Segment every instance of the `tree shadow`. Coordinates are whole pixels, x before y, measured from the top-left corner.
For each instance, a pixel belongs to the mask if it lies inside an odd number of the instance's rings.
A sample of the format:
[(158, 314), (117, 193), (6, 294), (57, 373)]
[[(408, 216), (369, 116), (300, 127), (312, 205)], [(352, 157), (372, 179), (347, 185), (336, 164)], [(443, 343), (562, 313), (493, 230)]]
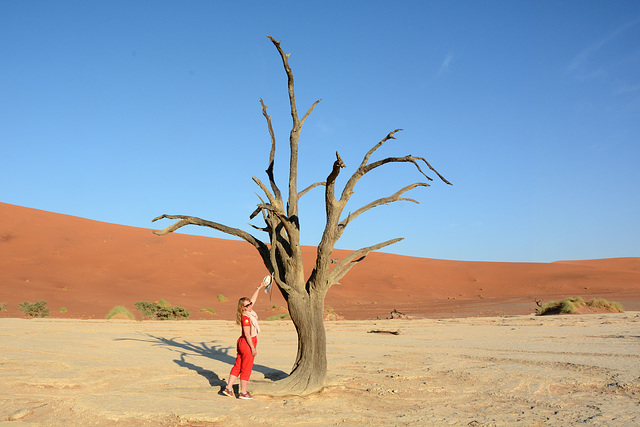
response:
[[(135, 341), (146, 342), (156, 346), (161, 346), (175, 352), (180, 353), (180, 358), (172, 361), (178, 365), (193, 371), (207, 379), (211, 387), (220, 387), (219, 394), (222, 394), (222, 390), (226, 387), (227, 382), (221, 379), (219, 375), (215, 372), (196, 365), (185, 360), (186, 356), (204, 357), (222, 362), (232, 366), (235, 364), (235, 347), (224, 346), (215, 344), (215, 340), (212, 344), (201, 342), (197, 344), (186, 341), (179, 341), (177, 337), (171, 338), (167, 338), (150, 334), (146, 334), (148, 339), (119, 338), (115, 341)], [(288, 377), (288, 374), (282, 371), (254, 363), (253, 370), (262, 373), (267, 380), (276, 381)]]
[(194, 371), (208, 380), (210, 385), (213, 387), (220, 387), (220, 391), (226, 386), (226, 382), (221, 379), (215, 372), (208, 370), (186, 361), (185, 360), (186, 353), (181, 353), (180, 360), (174, 360), (174, 362), (180, 366)]

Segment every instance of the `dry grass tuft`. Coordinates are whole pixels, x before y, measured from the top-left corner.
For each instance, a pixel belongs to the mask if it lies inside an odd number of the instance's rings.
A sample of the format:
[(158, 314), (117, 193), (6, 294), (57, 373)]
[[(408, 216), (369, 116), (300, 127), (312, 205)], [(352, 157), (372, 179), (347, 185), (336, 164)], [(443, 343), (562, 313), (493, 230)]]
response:
[(624, 312), (623, 306), (619, 303), (615, 302), (610, 302), (604, 299), (591, 299), (589, 302), (580, 297), (573, 297), (560, 301), (556, 301), (545, 304), (541, 308), (537, 310), (536, 315), (565, 314), (575, 314), (583, 307), (591, 309), (599, 309), (616, 313)]
[(106, 316), (105, 319), (124, 319), (135, 320), (135, 316), (125, 307), (121, 305), (112, 308)]

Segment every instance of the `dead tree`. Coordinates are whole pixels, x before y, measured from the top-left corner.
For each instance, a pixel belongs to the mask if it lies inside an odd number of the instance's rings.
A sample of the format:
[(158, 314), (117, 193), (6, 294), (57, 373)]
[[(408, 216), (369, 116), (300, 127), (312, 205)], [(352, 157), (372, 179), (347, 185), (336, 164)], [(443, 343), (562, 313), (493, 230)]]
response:
[[(345, 165), (338, 153), (326, 181), (312, 184), (300, 191), (298, 187), (298, 152), (300, 132), (305, 122), (320, 100), (314, 102), (300, 119), (295, 99), (293, 74), (289, 64), (289, 54), (284, 53), (278, 40), (268, 36), (280, 55), (288, 81), (288, 90), (292, 126), (289, 137), (290, 152), (288, 189), (286, 201), (274, 178), (276, 139), (267, 107), (261, 98), (262, 113), (265, 117), (271, 142), (268, 167), (266, 172), (269, 182), (267, 187), (259, 178), (252, 177), (264, 194), (250, 219), (260, 215), (264, 221), (264, 227), (251, 226), (268, 234), (269, 245), (246, 231), (195, 217), (182, 215), (162, 215), (153, 220), (165, 219), (179, 220), (163, 230), (153, 232), (159, 235), (165, 235), (187, 225), (205, 226), (243, 239), (255, 247), (268, 271), (272, 273), (278, 288), (287, 302), (290, 315), (298, 335), (298, 347), (297, 356), (290, 375), (286, 378), (269, 385), (269, 389), (259, 391), (273, 394), (309, 394), (322, 388), (327, 373), (326, 340), (323, 317), (325, 296), (330, 287), (335, 284), (369, 253), (402, 240), (397, 238), (356, 250), (337, 262), (331, 256), (334, 246), (350, 222), (374, 207), (398, 201), (418, 202), (413, 199), (403, 197), (405, 193), (417, 187), (429, 187), (427, 182), (418, 182), (405, 186), (393, 194), (375, 200), (345, 215), (345, 208), (354, 190), (356, 183), (368, 173), (375, 169), (391, 163), (411, 163), (429, 182), (434, 180), (424, 173), (423, 167), (428, 168), (444, 182), (450, 184), (423, 158), (410, 155), (399, 157), (390, 157), (370, 162), (371, 155), (402, 129), (393, 130), (368, 151), (337, 197), (336, 194), (336, 179)], [(316, 262), (307, 281), (305, 277), (300, 241), (300, 221), (298, 215), (299, 199), (314, 188), (323, 185), (326, 208), (326, 225), (317, 249)]]

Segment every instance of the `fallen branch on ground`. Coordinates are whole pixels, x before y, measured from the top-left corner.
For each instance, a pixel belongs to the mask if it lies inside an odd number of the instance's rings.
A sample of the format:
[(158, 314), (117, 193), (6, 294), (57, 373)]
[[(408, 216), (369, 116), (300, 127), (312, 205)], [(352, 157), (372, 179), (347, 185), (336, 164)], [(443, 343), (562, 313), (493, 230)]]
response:
[(394, 335), (398, 335), (400, 334), (400, 330), (393, 331), (377, 330), (373, 330), (368, 332), (369, 333), (385, 333)]

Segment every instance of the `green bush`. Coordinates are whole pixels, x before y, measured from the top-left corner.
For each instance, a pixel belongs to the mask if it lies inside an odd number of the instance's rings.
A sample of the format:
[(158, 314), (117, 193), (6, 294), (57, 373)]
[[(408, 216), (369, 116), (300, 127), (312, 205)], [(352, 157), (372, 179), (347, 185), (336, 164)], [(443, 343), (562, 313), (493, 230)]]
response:
[(219, 302), (227, 302), (228, 300), (224, 295), (220, 294), (218, 294), (217, 298)]
[(62, 313), (66, 313), (68, 311), (66, 307), (62, 307), (58, 310)]
[(0, 312), (3, 311), (7, 310), (8, 304), (9, 303), (0, 303)]
[(136, 302), (134, 305), (137, 310), (145, 317), (150, 318), (154, 318), (155, 316), (153, 307), (153, 303), (145, 302)]
[[(134, 307), (145, 316), (151, 319), (165, 320), (186, 319), (190, 316), (190, 311), (182, 307), (161, 305), (160, 303), (156, 302), (151, 303), (149, 302), (136, 302)], [(160, 300), (167, 304), (165, 300)]]
[(20, 310), (24, 312), (27, 316), (31, 318), (38, 317), (49, 317), (50, 313), (50, 309), (46, 308), (47, 302), (43, 300), (44, 301), (34, 301), (34, 303), (30, 303), (26, 301), (20, 304), (19, 305)]
[(208, 312), (212, 314), (215, 314), (215, 310), (211, 308), (203, 308), (199, 310), (202, 312)]
[(106, 319), (110, 319), (114, 317), (119, 318), (125, 318), (125, 317), (131, 320), (135, 320), (135, 316), (125, 307), (121, 305), (113, 307), (106, 316)]

